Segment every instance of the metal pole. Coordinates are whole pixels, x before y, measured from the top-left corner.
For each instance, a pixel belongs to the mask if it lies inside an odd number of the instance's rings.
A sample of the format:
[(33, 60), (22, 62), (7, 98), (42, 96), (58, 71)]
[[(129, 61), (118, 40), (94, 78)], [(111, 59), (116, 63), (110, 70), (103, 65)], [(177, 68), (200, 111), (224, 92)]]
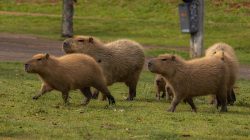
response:
[[(191, 34), (190, 45), (190, 56), (191, 58), (200, 57), (203, 55), (203, 34), (204, 18), (204, 0), (193, 0), (192, 3), (191, 9), (189, 10), (197, 10), (198, 14), (198, 17), (195, 18), (198, 18), (198, 32)], [(196, 17), (192, 17), (190, 18), (194, 18)], [(195, 9), (196, 8), (198, 9)]]

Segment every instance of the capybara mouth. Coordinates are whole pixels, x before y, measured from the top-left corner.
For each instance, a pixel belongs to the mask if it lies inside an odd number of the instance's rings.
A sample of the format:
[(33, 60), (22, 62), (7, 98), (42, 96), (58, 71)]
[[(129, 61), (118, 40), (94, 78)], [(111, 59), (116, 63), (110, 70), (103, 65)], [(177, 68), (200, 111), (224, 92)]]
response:
[(149, 71), (154, 72), (153, 63), (152, 62), (148, 62), (148, 67)]

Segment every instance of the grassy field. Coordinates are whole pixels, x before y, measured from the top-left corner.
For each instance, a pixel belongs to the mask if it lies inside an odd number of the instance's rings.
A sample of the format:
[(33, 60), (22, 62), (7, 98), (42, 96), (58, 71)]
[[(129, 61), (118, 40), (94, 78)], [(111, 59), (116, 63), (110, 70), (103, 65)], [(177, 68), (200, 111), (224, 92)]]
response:
[[(143, 44), (149, 45), (172, 46), (189, 46), (189, 34), (180, 34), (179, 20), (177, 6), (182, 0), (138, 0), (134, 1), (128, 0), (78, 0), (78, 2), (75, 6), (75, 15), (74, 26), (75, 34), (82, 34), (96, 36), (107, 41), (122, 38), (128, 38), (133, 39)], [(205, 47), (212, 45), (214, 43), (222, 41), (228, 43), (234, 47), (241, 62), (246, 64), (250, 64), (250, 44), (249, 40), (250, 30), (250, 8), (248, 0), (234, 0), (226, 1), (213, 0), (206, 2), (205, 9)], [(60, 39), (61, 16), (61, 0), (42, 0), (22, 0), (23, 2), (18, 3), (14, 0), (0, 0), (0, 11), (32, 13), (36, 13), (45, 14), (45, 15), (36, 16), (22, 15), (17, 16), (2, 14), (0, 14), (0, 32), (31, 34), (42, 36), (47, 38)]]
[(195, 99), (195, 103), (198, 108), (198, 113), (192, 113), (189, 105), (182, 103), (177, 107), (177, 112), (173, 113), (166, 112), (166, 110), (171, 104), (165, 100), (157, 101), (155, 98), (155, 93), (152, 80), (154, 75), (147, 71), (143, 71), (138, 88), (138, 95), (135, 101), (129, 102), (124, 100), (128, 89), (122, 84), (116, 84), (109, 88), (115, 97), (117, 102), (115, 106), (105, 108), (108, 102), (92, 100), (88, 106), (84, 107), (80, 106), (81, 101), (83, 97), (79, 91), (72, 91), (70, 94), (71, 97), (69, 106), (65, 106), (59, 92), (54, 91), (45, 95), (36, 101), (32, 100), (32, 96), (39, 90), (41, 83), (36, 75), (27, 74), (23, 71), (23, 67), (21, 63), (2, 63), (0, 65), (0, 102), (1, 111), (0, 116), (0, 139), (10, 138), (17, 139), (87, 139), (180, 139), (186, 137), (194, 139), (249, 139), (250, 133), (250, 94), (249, 96), (250, 89), (249, 85), (250, 81), (244, 80), (239, 80), (236, 85), (241, 87), (237, 89), (237, 103), (233, 106), (229, 106), (229, 113), (219, 113), (217, 109), (213, 106), (208, 104), (209, 98), (200, 97)]
[[(21, 63), (17, 62), (0, 62), (0, 139), (181, 139), (185, 138), (194, 139), (250, 139), (250, 81), (241, 79), (237, 80), (237, 101), (234, 106), (228, 106), (229, 112), (221, 113), (213, 106), (208, 104), (210, 97), (199, 97), (194, 101), (198, 108), (198, 113), (193, 113), (189, 105), (183, 103), (179, 104), (175, 113), (165, 112), (171, 104), (164, 100), (159, 101), (155, 100), (155, 91), (153, 85), (154, 74), (144, 70), (141, 76), (135, 101), (129, 102), (123, 100), (129, 90), (122, 84), (115, 84), (109, 88), (117, 101), (116, 106), (106, 107), (107, 102), (92, 100), (87, 107), (79, 106), (83, 97), (79, 91), (71, 91), (69, 105), (64, 105), (60, 93), (55, 91), (47, 94), (35, 102), (32, 98), (40, 88), (41, 83), (36, 75), (26, 74)], [(96, 36), (106, 41), (122, 38), (129, 38), (151, 47), (145, 53), (149, 58), (164, 53), (173, 53), (188, 58), (188, 53), (181, 49), (173, 50), (169, 47), (189, 47), (189, 35), (180, 33), (177, 9), (178, 4), (182, 0), (78, 0), (75, 9), (74, 29), (76, 34), (82, 34)], [(248, 0), (212, 0), (206, 2), (205, 33), (205, 48), (218, 41), (223, 41), (233, 46), (242, 64), (250, 64), (250, 9)], [(0, 14), (0, 32), (24, 34), (29, 34), (59, 40), (63, 40), (60, 36), (61, 8), (61, 0), (18, 0), (22, 2), (14, 0), (0, 0), (0, 11), (17, 13), (16, 15)]]

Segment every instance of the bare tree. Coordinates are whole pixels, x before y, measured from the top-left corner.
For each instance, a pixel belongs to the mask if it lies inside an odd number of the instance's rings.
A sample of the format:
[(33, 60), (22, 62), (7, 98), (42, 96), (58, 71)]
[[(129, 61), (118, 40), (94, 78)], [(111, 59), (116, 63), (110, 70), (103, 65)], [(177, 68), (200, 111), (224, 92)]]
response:
[(73, 35), (73, 23), (74, 7), (74, 2), (76, 2), (76, 0), (63, 0), (63, 6), (62, 10), (63, 8), (62, 15), (62, 36), (65, 37), (72, 37)]

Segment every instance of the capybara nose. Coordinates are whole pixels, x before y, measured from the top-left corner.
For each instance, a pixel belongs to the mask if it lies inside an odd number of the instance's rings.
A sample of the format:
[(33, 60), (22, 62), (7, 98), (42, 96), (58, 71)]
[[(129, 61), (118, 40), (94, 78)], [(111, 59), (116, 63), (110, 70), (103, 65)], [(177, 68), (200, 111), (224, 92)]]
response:
[(64, 49), (65, 48), (69, 47), (69, 43), (68, 42), (64, 42), (63, 45)]
[(152, 66), (152, 62), (148, 62), (148, 67), (151, 67)]
[(25, 70), (26, 72), (29, 66), (29, 64), (25, 64), (24, 67), (25, 65)]

